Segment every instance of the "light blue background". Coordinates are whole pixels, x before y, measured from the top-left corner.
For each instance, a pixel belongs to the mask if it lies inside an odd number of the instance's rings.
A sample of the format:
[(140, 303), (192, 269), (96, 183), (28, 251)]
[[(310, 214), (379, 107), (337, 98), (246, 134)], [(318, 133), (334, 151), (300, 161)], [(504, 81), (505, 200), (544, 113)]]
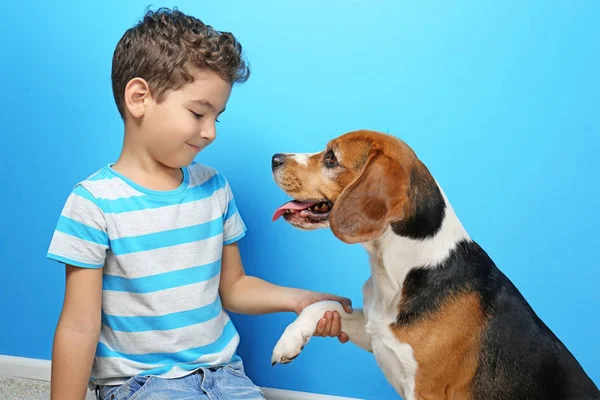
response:
[[(319, 152), (328, 140), (351, 129), (367, 128), (394, 133), (410, 144), (438, 179), (470, 234), (481, 244), (522, 291), (538, 313), (574, 353), (594, 380), (600, 384), (600, 353), (598, 349), (600, 256), (598, 249), (600, 145), (600, 55), (600, 4), (596, 1), (349, 1), (211, 1), (152, 4), (180, 7), (220, 29), (233, 31), (242, 43), (253, 68), (251, 80), (235, 88), (214, 144), (197, 158), (220, 169), (229, 179), (250, 232), (241, 245), (247, 271), (276, 283), (351, 296), (357, 306), (362, 304), (361, 285), (368, 276), (367, 258), (360, 247), (343, 245), (328, 231), (300, 233), (281, 221), (270, 223), (272, 212), (287, 198), (274, 185), (270, 173), (270, 156), (276, 152)], [(0, 29), (2, 196), (0, 303), (0, 354), (49, 359), (54, 328), (60, 311), (64, 287), (63, 266), (45, 259), (46, 250), (63, 203), (75, 183), (118, 157), (123, 131), (111, 93), (110, 72), (112, 51), (121, 34), (142, 15), (147, 3), (140, 1), (71, 2), (22, 0), (3, 3), (4, 17)], [(257, 385), (379, 400), (396, 398), (370, 354), (335, 339), (315, 338), (292, 365), (270, 367), (271, 348), (293, 315), (283, 314), (255, 317), (234, 317), (242, 336), (241, 353)]]

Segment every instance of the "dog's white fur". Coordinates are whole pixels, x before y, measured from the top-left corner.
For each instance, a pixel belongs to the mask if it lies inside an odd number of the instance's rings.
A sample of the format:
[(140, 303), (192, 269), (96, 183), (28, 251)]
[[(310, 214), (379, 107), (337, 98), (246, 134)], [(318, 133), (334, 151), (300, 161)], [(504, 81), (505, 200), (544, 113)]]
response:
[(299, 354), (314, 332), (315, 326), (327, 311), (337, 311), (341, 318), (342, 331), (347, 333), (351, 342), (373, 353), (379, 366), (390, 383), (405, 400), (414, 400), (415, 378), (418, 366), (413, 354), (413, 349), (409, 344), (403, 343), (393, 334), (390, 326), (396, 322), (403, 282), (409, 271), (415, 267), (432, 267), (444, 261), (460, 240), (469, 240), (469, 236), (457, 217), (440, 187), (446, 206), (444, 219), (441, 228), (435, 236), (424, 240), (416, 240), (397, 236), (389, 226), (382, 236), (362, 245), (368, 253), (371, 270), (371, 276), (363, 286), (363, 309), (356, 309), (350, 314), (346, 313), (338, 302), (320, 302), (306, 307), (296, 320), (288, 326), (274, 348), (272, 362), (288, 363)]
[(316, 153), (294, 153), (292, 156), (296, 161), (299, 164), (303, 166), (307, 166), (309, 158)]

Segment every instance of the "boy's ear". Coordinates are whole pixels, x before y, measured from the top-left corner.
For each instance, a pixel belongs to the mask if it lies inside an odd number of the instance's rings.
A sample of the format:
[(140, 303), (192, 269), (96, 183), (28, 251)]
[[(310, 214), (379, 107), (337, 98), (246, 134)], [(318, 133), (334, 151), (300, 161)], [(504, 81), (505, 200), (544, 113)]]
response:
[(125, 105), (130, 114), (135, 118), (139, 118), (143, 116), (146, 109), (147, 101), (151, 99), (150, 89), (147, 81), (142, 78), (137, 77), (130, 80), (127, 84), (125, 89), (124, 98)]

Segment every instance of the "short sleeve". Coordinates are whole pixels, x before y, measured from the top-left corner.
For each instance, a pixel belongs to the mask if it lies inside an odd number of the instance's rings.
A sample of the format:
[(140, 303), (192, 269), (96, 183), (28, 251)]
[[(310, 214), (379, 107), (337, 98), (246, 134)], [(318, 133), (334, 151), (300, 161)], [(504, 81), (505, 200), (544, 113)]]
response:
[(106, 220), (97, 200), (82, 185), (77, 185), (67, 199), (60, 216), (48, 249), (47, 257), (59, 262), (85, 268), (100, 268), (104, 265), (109, 242), (106, 226)]
[(225, 209), (223, 214), (224, 228), (224, 245), (228, 245), (237, 241), (244, 237), (247, 229), (243, 220), (237, 208), (233, 193), (227, 180), (225, 179), (224, 193), (225, 195)]

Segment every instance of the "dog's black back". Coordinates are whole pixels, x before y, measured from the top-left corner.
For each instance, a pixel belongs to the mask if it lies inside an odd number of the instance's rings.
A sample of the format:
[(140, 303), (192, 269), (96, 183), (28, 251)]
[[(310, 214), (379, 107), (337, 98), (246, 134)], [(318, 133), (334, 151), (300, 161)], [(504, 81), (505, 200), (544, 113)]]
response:
[(466, 240), (458, 244), (446, 261), (434, 268), (414, 268), (406, 277), (403, 290), (407, 306), (398, 314), (397, 326), (407, 326), (435, 311), (451, 296), (462, 293), (478, 293), (485, 321), (480, 342), (479, 359), (472, 389), (473, 399), (484, 400), (600, 400), (600, 392), (568, 349), (536, 314), (513, 283), (500, 271), (482, 248), (474, 241)]

